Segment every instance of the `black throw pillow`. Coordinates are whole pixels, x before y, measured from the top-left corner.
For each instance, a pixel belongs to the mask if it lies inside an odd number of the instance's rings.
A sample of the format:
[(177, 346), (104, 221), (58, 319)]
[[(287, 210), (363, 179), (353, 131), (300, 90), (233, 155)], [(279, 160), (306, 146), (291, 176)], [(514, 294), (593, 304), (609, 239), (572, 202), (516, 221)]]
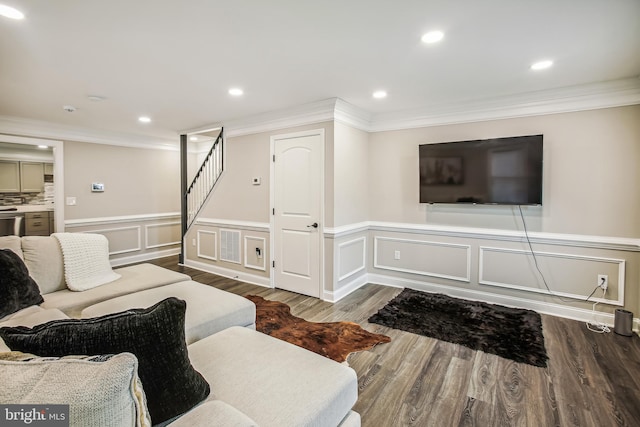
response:
[(9, 249), (0, 249), (0, 318), (4, 317), (32, 305), (39, 305), (44, 301), (40, 293), (38, 285), (29, 275), (27, 267), (19, 256)]
[(135, 355), (139, 362), (138, 372), (146, 395), (148, 408), (153, 424), (157, 424), (184, 413), (206, 398), (210, 392), (209, 385), (199, 372), (194, 369), (189, 360), (185, 339), (185, 322), (186, 302), (172, 296), (146, 309), (132, 309), (117, 313), (88, 319), (68, 319), (51, 321), (31, 328), (23, 327), (0, 327), (0, 336), (12, 350), (43, 356), (61, 357), (67, 355), (96, 355), (129, 352)]

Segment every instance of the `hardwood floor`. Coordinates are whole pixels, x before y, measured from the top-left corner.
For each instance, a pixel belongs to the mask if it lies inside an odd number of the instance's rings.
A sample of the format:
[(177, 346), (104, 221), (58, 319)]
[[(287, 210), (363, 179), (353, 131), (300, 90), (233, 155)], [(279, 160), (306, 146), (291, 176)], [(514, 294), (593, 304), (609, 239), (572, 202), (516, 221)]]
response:
[(253, 294), (290, 304), (293, 314), (311, 321), (331, 321), (346, 320), (360, 323), (368, 331), (390, 335), (392, 343), (379, 345), (371, 350), (349, 355), (348, 363), (357, 373), (359, 381), (359, 397), (354, 410), (361, 414), (363, 427), (406, 426), (573, 426), (640, 426), (640, 336), (624, 337), (614, 333), (599, 334), (588, 331), (583, 323), (542, 314), (544, 336), (549, 359), (548, 367), (544, 369), (518, 363), (456, 345), (368, 323), (367, 319), (397, 294), (400, 289), (368, 284), (334, 304), (282, 290), (275, 290), (248, 284), (177, 265), (177, 256), (151, 261), (161, 266), (188, 274), (195, 280), (240, 295)]

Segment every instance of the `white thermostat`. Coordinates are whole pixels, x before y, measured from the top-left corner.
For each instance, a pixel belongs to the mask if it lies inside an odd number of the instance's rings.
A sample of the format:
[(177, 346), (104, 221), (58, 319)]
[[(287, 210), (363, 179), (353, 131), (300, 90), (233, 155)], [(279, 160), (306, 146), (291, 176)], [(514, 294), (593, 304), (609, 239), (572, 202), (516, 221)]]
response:
[(91, 187), (91, 191), (94, 192), (104, 192), (104, 184), (102, 183), (92, 183)]

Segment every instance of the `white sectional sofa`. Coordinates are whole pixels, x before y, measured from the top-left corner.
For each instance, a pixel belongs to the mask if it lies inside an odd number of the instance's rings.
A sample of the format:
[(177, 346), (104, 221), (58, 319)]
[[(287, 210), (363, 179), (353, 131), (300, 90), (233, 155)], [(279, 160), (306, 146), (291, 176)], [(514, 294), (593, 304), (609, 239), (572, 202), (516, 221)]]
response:
[[(23, 259), (30, 275), (38, 285), (44, 302), (38, 306), (31, 306), (0, 319), (0, 327), (25, 326), (30, 328), (54, 320), (74, 318), (94, 318), (131, 309), (148, 307), (168, 297), (175, 297), (186, 302), (185, 339), (190, 363), (210, 385), (210, 393), (204, 401), (179, 417), (162, 423), (173, 427), (188, 426), (329, 426), (356, 427), (360, 425), (360, 416), (351, 410), (357, 399), (357, 377), (352, 369), (303, 349), (255, 331), (255, 306), (248, 299), (190, 280), (189, 276), (149, 264), (141, 264), (112, 270), (122, 277), (114, 281), (82, 292), (68, 290), (65, 280), (63, 256), (56, 238), (39, 236), (27, 237), (8, 236), (0, 238), (0, 249), (10, 249)], [(1, 377), (4, 365), (0, 364), (0, 384), (12, 379)], [(0, 339), (0, 352), (10, 350)]]

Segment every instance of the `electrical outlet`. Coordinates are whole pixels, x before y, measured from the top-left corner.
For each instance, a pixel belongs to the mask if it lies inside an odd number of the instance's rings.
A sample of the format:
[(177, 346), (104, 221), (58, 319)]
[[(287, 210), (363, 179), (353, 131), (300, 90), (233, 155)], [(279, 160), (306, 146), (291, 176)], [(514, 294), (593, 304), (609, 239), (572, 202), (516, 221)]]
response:
[(394, 259), (396, 260), (400, 260), (400, 251), (398, 250), (396, 250), (394, 254)]
[(597, 277), (598, 282), (598, 286), (604, 290), (607, 290), (608, 286), (608, 275), (603, 274), (599, 274)]
[(194, 237), (192, 240), (192, 246), (194, 246), (195, 248), (196, 244), (196, 240)]

